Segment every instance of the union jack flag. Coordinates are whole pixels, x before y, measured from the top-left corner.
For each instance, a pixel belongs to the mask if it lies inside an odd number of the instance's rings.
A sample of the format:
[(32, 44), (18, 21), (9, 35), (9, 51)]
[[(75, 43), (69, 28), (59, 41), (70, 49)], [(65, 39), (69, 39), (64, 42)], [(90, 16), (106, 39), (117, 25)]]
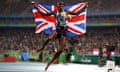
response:
[[(64, 6), (64, 10), (66, 10), (72, 12), (77, 12), (81, 10), (83, 10), (81, 11), (83, 12), (78, 15), (68, 15), (67, 20), (67, 25), (68, 29), (67, 29), (68, 31), (66, 33), (67, 36), (72, 36), (81, 35), (85, 33), (86, 33), (86, 20), (87, 8), (85, 7), (86, 5), (86, 3), (77, 3), (79, 4), (68, 5)], [(32, 10), (34, 18), (36, 25), (36, 29), (35, 33), (39, 33), (43, 31), (44, 32), (47, 34), (51, 34), (52, 31), (56, 29), (56, 19), (53, 15), (49, 16), (44, 16), (39, 13), (38, 9), (39, 9), (43, 12), (47, 14), (48, 13), (53, 12), (57, 10), (57, 6), (56, 5), (52, 5), (42, 4), (37, 2), (35, 3), (37, 7), (37, 9), (33, 4), (32, 6)]]

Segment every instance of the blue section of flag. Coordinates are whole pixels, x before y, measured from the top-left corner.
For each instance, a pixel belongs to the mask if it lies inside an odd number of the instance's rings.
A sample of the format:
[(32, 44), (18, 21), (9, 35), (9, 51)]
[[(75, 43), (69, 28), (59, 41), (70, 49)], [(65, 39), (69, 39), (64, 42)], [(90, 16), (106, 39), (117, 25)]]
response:
[(66, 36), (73, 37), (73, 36), (77, 36), (77, 34), (70, 32), (72, 31), (67, 31)]
[(51, 34), (53, 30), (52, 31), (52, 27), (45, 29), (44, 32), (49, 35), (50, 34)]
[(66, 5), (68, 6), (64, 6), (64, 10), (69, 10), (70, 8), (74, 6), (75, 5)]
[(47, 10), (52, 11), (52, 5), (42, 4), (41, 5), (47, 9)]
[(44, 21), (36, 21), (35, 24), (38, 25), (42, 23)]
[(86, 29), (85, 23), (80, 23), (82, 24), (76, 24), (74, 25), (84, 30), (85, 29)]

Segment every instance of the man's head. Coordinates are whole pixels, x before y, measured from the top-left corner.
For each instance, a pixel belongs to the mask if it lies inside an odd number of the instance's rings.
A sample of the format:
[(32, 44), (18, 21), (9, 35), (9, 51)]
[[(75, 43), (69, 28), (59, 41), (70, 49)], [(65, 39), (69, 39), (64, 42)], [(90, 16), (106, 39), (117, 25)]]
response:
[(59, 9), (59, 11), (63, 11), (64, 2), (63, 1), (59, 1), (57, 4)]
[(63, 7), (64, 6), (64, 2), (62, 1), (60, 1), (56, 4), (60, 7)]

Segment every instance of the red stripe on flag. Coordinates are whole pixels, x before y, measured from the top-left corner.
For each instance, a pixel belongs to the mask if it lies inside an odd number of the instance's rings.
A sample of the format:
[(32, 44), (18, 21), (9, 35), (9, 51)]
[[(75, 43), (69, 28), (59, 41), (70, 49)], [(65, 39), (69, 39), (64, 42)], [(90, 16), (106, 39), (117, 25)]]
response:
[(44, 18), (45, 20), (53, 23), (55, 28), (56, 24), (56, 18), (53, 16), (44, 16)]
[(75, 22), (80, 21), (85, 19), (85, 14), (82, 14), (84, 15), (70, 17), (67, 19), (69, 23), (70, 22)]
[(41, 18), (42, 16), (40, 13), (36, 12), (33, 13), (35, 19), (36, 18)]
[(45, 23), (41, 24), (36, 27), (36, 31), (40, 29), (45, 26), (47, 26), (48, 23)]
[(85, 4), (79, 4), (81, 5), (77, 6), (78, 7), (74, 9), (73, 12), (75, 12), (79, 9), (80, 11), (79, 7), (80, 8)]
[(34, 18), (41, 18), (51, 22), (56, 22), (56, 20), (54, 16), (44, 16), (42, 15), (38, 12), (34, 12)]
[(54, 16), (44, 16), (44, 19), (50, 22), (55, 22), (56, 20)]
[(44, 12), (45, 10), (45, 13), (48, 13), (48, 11), (43, 8), (42, 5), (39, 4), (38, 6), (40, 10), (41, 8)]
[(68, 26), (68, 29), (73, 30), (71, 31), (78, 33), (76, 34), (82, 35), (84, 33), (73, 28)]
[(54, 5), (54, 12), (57, 12), (58, 10), (58, 6), (56, 5)]

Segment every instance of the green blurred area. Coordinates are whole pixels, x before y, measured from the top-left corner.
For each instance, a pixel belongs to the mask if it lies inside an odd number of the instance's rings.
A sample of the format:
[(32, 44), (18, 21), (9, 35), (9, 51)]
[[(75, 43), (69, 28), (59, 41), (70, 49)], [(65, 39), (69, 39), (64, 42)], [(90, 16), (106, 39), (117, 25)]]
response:
[[(78, 55), (74, 49), (71, 53), (71, 57), (72, 57), (74, 58), (70, 58), (70, 62), (78, 63), (85, 64), (98, 64), (98, 56), (96, 55)], [(39, 62), (47, 62), (51, 60), (52, 58), (52, 54), (50, 53), (45, 53), (35, 52), (31, 55), (34, 56), (30, 58), (38, 59), (36, 61), (38, 60), (40, 54), (42, 54), (42, 61)], [(11, 56), (16, 56), (16, 60), (17, 59), (16, 61), (21, 61), (19, 58), (21, 53), (20, 51), (17, 51), (13, 53), (14, 52), (7, 50), (9, 51), (4, 51), (2, 55), (0, 55), (0, 61), (2, 61), (2, 56), (6, 55)], [(59, 63), (66, 63), (67, 62), (66, 59), (66, 54), (64, 53), (62, 53), (59, 58)], [(116, 65), (120, 65), (120, 56), (112, 56), (112, 60), (114, 60)], [(103, 56), (104, 64), (106, 61), (106, 56)]]

